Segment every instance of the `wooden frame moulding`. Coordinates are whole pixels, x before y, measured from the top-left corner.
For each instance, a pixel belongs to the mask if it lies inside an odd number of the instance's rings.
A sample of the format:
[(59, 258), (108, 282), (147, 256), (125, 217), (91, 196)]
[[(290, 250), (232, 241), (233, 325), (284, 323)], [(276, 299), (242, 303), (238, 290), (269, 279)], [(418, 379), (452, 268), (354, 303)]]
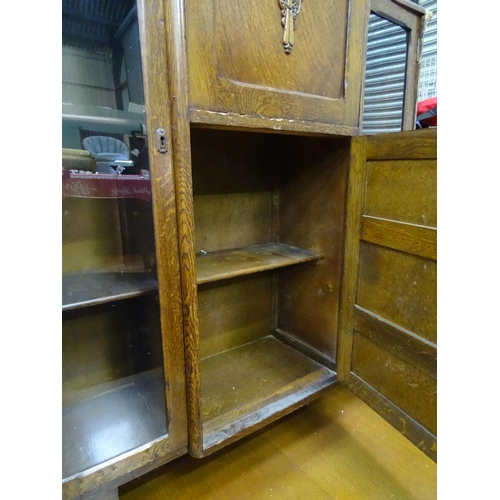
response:
[(111, 498), (117, 498), (117, 487), (187, 452), (184, 346), (183, 338), (181, 294), (179, 276), (178, 240), (176, 226), (176, 210), (173, 177), (173, 161), (170, 144), (167, 154), (158, 153), (154, 145), (154, 130), (160, 128), (171, 129), (169, 102), (165, 93), (168, 88), (164, 69), (167, 64), (167, 52), (165, 44), (165, 14), (161, 0), (146, 1), (140, 0), (137, 8), (139, 22), (145, 96), (147, 105), (147, 126), (149, 133), (149, 153), (157, 259), (163, 356), (163, 367), (166, 397), (167, 435), (82, 472), (65, 479), (62, 484), (62, 495), (65, 500), (77, 497), (89, 497), (104, 494)]
[(194, 456), (202, 456), (202, 422), (199, 402), (200, 398), (200, 369), (198, 327), (196, 259), (194, 248), (194, 215), (192, 191), (191, 150), (188, 87), (188, 70), (184, 4), (183, 0), (163, 0), (165, 12), (166, 38), (168, 54), (167, 63), (167, 75), (171, 98), (172, 136), (171, 141), (175, 183), (178, 235), (178, 247), (180, 258), (180, 269), (182, 300), (182, 313), (184, 334), (187, 387), (188, 445), (190, 454)]
[[(422, 52), (422, 41), (428, 17), (425, 9), (409, 0), (370, 0), (368, 18), (371, 12), (391, 22), (400, 26), (407, 31), (407, 42), (406, 73), (404, 95), (404, 102), (402, 126), (402, 130), (411, 130), (415, 129), (416, 117), (416, 109), (418, 90), (418, 84)], [(362, 77), (362, 89), (361, 100), (363, 101), (366, 64), (365, 65)], [(360, 118), (360, 130), (362, 130), (362, 122)], [(365, 39), (365, 47), (368, 46)], [(361, 108), (361, 117), (363, 116)]]
[(338, 346), (337, 355), (337, 374), (340, 382), (347, 382), (350, 376), (352, 347), (353, 343), (354, 308), (357, 286), (359, 263), (360, 237), (360, 227), (359, 222), (363, 209), (364, 202), (365, 168), (366, 145), (367, 141), (366, 137), (352, 138), (351, 145), (349, 172), (347, 187), (343, 268), (344, 272), (341, 287)]

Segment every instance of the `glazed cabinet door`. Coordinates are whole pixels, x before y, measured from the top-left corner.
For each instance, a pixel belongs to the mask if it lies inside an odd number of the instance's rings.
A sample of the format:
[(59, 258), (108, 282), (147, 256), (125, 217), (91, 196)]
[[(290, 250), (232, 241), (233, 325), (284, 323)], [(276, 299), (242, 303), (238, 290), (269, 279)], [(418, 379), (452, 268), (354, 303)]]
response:
[(436, 199), (437, 155), (437, 128), (353, 138), (348, 189), (347, 217), (338, 361), (338, 376), (359, 396), (433, 459), (437, 459), (436, 389), (437, 367), (437, 216)]
[(237, 0), (186, 0), (186, 26), (189, 81), (190, 117), (192, 122), (206, 124), (227, 124), (228, 118), (236, 126), (332, 133), (340, 135), (356, 135), (359, 125), (361, 78), (366, 27), (369, 14), (367, 0), (338, 0), (325, 2), (320, 0), (268, 0), (256, 2)]
[(138, 3), (120, 0), (103, 2), (63, 2), (62, 44), (63, 62), (62, 181), (62, 498), (117, 498), (117, 486), (187, 451), (187, 437), (184, 364), (176, 216), (173, 179), (167, 132), (170, 128), (169, 103), (164, 93), (165, 37), (161, 1)]

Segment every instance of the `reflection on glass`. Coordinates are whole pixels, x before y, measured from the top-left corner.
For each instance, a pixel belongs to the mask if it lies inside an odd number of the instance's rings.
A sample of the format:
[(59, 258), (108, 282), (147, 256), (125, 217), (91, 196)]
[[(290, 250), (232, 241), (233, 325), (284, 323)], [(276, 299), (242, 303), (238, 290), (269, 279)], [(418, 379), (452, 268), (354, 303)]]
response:
[(373, 134), (385, 132), (402, 131), (407, 53), (407, 32), (402, 27), (372, 13), (369, 22), (364, 99), (363, 134)]
[(62, 73), (63, 77), (62, 144), (62, 262), (63, 417), (62, 426), (63, 450), (63, 479), (166, 435), (167, 431), (152, 208), (144, 101), (137, 15), (134, 1), (124, 0), (76, 2), (63, 0)]

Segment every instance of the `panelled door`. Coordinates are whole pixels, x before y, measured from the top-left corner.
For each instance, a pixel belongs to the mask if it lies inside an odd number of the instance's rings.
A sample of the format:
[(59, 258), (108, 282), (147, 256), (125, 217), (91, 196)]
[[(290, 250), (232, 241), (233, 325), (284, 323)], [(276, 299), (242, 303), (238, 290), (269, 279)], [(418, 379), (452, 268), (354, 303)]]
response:
[(437, 425), (436, 421), (437, 387), (437, 207), (436, 202), (437, 154), (437, 128), (354, 138), (352, 145), (348, 196), (347, 235), (345, 245), (345, 269), (341, 310), (341, 331), (339, 343), (338, 376), (355, 393), (433, 459), (437, 459)]

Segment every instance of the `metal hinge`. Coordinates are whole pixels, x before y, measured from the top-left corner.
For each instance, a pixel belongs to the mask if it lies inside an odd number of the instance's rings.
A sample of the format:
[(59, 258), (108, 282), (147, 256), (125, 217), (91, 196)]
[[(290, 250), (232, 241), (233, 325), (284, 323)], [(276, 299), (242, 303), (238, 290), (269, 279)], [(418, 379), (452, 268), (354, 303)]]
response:
[(167, 143), (166, 130), (163, 128), (157, 128), (155, 134), (155, 138), (156, 148), (159, 153), (166, 153), (167, 151)]

